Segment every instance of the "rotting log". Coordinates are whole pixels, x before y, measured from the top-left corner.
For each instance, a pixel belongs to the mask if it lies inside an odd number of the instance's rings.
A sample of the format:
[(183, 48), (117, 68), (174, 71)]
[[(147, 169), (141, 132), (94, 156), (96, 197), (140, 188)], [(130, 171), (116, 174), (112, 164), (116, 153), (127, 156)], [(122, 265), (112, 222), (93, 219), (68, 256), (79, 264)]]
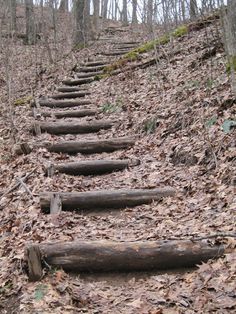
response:
[(43, 100), (39, 100), (40, 106), (48, 107), (52, 108), (57, 107), (59, 108), (74, 107), (91, 104), (91, 101), (89, 100), (84, 100), (86, 99), (80, 100), (57, 100), (45, 99), (41, 99)]
[(51, 95), (50, 94), (49, 98), (56, 99), (71, 99), (76, 98), (83, 97), (87, 95), (89, 95), (92, 93), (88, 91), (79, 91), (77, 92), (66, 92), (68, 93), (62, 92), (64, 93)]
[(112, 121), (98, 120), (94, 120), (96, 121), (84, 122), (77, 122), (71, 121), (65, 122), (58, 121), (60, 122), (45, 122), (35, 123), (32, 128), (31, 131), (35, 134), (37, 135), (36, 130), (40, 128), (41, 132), (46, 132), (50, 134), (56, 134), (54, 135), (65, 134), (77, 134), (90, 133), (97, 132), (102, 129), (108, 129), (112, 127), (113, 123)]
[(112, 152), (116, 150), (125, 149), (135, 144), (135, 139), (133, 138), (122, 137), (120, 138), (115, 138), (102, 140), (98, 140), (76, 141), (69, 141), (61, 142), (54, 144), (46, 143), (44, 146), (51, 152), (61, 153), (76, 154), (76, 153), (89, 154), (107, 152)]
[(81, 72), (86, 72), (84, 73), (91, 72), (97, 72), (95, 73), (102, 71), (105, 67), (109, 65), (109, 63), (108, 65), (107, 63), (102, 65), (96, 66), (86, 66), (86, 64), (82, 67), (79, 68), (80, 73)]
[(51, 117), (56, 116), (54, 117), (58, 119), (63, 118), (68, 118), (79, 117), (92, 116), (97, 114), (97, 112), (96, 110), (88, 109), (83, 109), (81, 110), (68, 110), (64, 111), (48, 112), (43, 112), (40, 114), (44, 117)]
[(50, 169), (53, 168), (53, 173), (57, 172), (64, 173), (72, 175), (96, 175), (113, 172), (114, 171), (119, 171), (124, 169), (128, 167), (132, 167), (139, 164), (139, 160), (135, 161), (130, 160), (126, 159), (128, 160), (93, 160), (85, 161), (71, 162), (52, 165), (51, 164)]
[(69, 86), (60, 86), (62, 87), (58, 87), (57, 90), (59, 92), (65, 93), (70, 92), (85, 92), (89, 90), (83, 86), (67, 87)]
[[(25, 249), (25, 257), (28, 264), (29, 274), (29, 280), (34, 281), (39, 280), (43, 274), (42, 262), (51, 267), (61, 268), (66, 271), (79, 272), (139, 271), (144, 271), (163, 270), (188, 268), (193, 267), (209, 260), (218, 258), (231, 251), (224, 245), (210, 245), (204, 241), (180, 240), (168, 240), (134, 242), (118, 242), (105, 240), (97, 241), (77, 241), (70, 242), (55, 242), (30, 245)], [(32, 255), (31, 251), (41, 252)]]
[[(126, 190), (128, 189), (114, 190), (106, 190), (83, 192), (58, 192), (62, 203), (62, 210), (66, 211), (77, 210), (88, 210), (86, 211), (93, 210), (116, 209), (120, 209), (128, 207), (132, 207), (144, 204), (148, 204), (154, 201), (162, 199), (163, 197), (174, 196), (175, 192), (175, 189), (170, 187), (163, 187), (165, 188)], [(40, 200), (41, 210), (47, 213), (50, 208), (50, 201), (53, 194), (57, 194), (54, 192), (46, 192), (40, 194)]]
[(99, 71), (95, 72), (90, 72), (82, 73), (78, 73), (77, 76), (78, 79), (87, 78), (93, 78), (98, 75), (100, 75), (104, 73), (103, 71)]
[(81, 85), (90, 83), (95, 80), (93, 79), (95, 78), (85, 78), (83, 79), (69, 79), (65, 80), (62, 82), (64, 85), (73, 86)]

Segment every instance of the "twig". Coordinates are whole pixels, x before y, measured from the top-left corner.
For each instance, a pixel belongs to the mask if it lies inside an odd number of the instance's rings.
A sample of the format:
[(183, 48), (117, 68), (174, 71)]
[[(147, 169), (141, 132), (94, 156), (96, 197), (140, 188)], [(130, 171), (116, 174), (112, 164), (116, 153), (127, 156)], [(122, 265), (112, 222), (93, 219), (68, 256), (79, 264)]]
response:
[(37, 168), (34, 168), (31, 172), (27, 174), (23, 177), (21, 178), (17, 178), (18, 182), (11, 188), (9, 189), (1, 195), (0, 200), (5, 196), (10, 193), (14, 191), (16, 189), (26, 180), (32, 175)]

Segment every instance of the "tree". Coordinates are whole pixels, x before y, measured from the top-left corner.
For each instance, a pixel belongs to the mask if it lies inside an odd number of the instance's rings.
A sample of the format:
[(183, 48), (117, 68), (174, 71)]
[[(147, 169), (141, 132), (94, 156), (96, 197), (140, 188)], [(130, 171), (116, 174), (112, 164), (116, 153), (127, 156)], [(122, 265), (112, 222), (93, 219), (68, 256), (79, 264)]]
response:
[(228, 60), (228, 63), (231, 77), (231, 81), (232, 89), (235, 95), (236, 95), (236, 11), (235, 0), (228, 0), (228, 7), (224, 17), (224, 23), (225, 43)]
[(148, 0), (147, 3), (147, 24), (150, 31), (152, 30), (153, 20), (153, 0)]
[(132, 0), (132, 23), (136, 24), (138, 22), (137, 15), (137, 0)]
[(190, 19), (194, 20), (195, 19), (196, 19), (198, 11), (197, 0), (190, 0)]
[(69, 10), (69, 4), (68, 0), (61, 0), (59, 10), (63, 12), (68, 12)]
[(103, 19), (106, 19), (108, 15), (108, 0), (103, 0), (102, 3), (102, 15)]
[(99, 12), (100, 4), (100, 0), (93, 0), (93, 6), (94, 10), (93, 15), (93, 24), (94, 32), (97, 33), (99, 28)]
[(128, 25), (128, 15), (127, 4), (127, 0), (123, 0), (123, 4), (122, 17), (123, 25), (125, 25), (123, 26)]
[(75, 25), (74, 38), (73, 42), (75, 46), (83, 46), (87, 43), (89, 38), (90, 24), (90, 18), (89, 14), (90, 10), (90, 1), (84, 0), (74, 0), (74, 5), (75, 21)]
[(26, 43), (30, 45), (35, 44), (36, 42), (36, 35), (34, 19), (34, 7), (33, 0), (25, 0), (25, 6), (26, 24)]
[(16, 22), (16, 0), (11, 0), (9, 1), (10, 5), (11, 21), (11, 29), (14, 31), (16, 31), (17, 27)]

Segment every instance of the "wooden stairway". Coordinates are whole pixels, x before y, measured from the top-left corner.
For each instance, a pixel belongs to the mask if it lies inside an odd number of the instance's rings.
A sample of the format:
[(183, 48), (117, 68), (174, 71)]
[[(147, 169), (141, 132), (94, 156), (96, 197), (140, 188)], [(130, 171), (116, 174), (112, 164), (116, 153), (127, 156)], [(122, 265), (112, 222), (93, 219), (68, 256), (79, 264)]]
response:
[[(28, 263), (29, 279), (33, 281), (39, 280), (43, 274), (43, 259), (49, 266), (62, 267), (66, 270), (88, 271), (133, 270), (146, 270), (192, 266), (224, 253), (224, 247), (212, 247), (205, 243), (195, 244), (190, 241), (181, 242), (175, 241), (120, 243), (106, 241), (88, 242), (75, 241), (66, 243), (32, 244), (26, 247), (26, 256)], [(57, 93), (35, 101), (35, 118), (45, 119), (52, 117), (57, 121), (36, 121), (31, 130), (37, 135), (46, 132), (54, 135), (54, 142), (46, 142), (42, 145), (50, 152), (58, 154), (83, 154), (84, 156), (106, 152), (111, 153), (117, 150), (125, 150), (135, 145), (136, 139), (128, 137), (104, 138), (92, 138), (88, 140), (72, 140), (66, 141), (57, 136), (64, 134), (95, 133), (102, 129), (108, 129), (115, 125), (117, 121), (103, 120), (97, 119), (97, 113), (101, 110), (92, 103), (89, 97), (93, 91), (88, 87), (98, 76), (102, 74), (111, 61), (103, 56), (117, 56), (122, 55), (137, 47), (138, 43), (130, 41), (114, 43), (113, 50), (104, 53), (96, 59), (82, 63), (76, 77), (65, 79), (57, 89)], [(59, 215), (61, 211), (73, 211), (88, 212), (92, 210), (112, 210), (123, 209), (127, 207), (134, 207), (141, 204), (148, 204), (166, 197), (175, 196), (175, 190), (169, 187), (151, 189), (111, 190), (101, 190), (82, 192), (53, 191), (40, 193), (40, 205), (42, 213), (54, 215)], [(101, 175), (117, 171), (122, 171), (129, 167), (135, 167), (139, 164), (139, 160), (119, 159), (98, 159), (88, 160), (81, 161), (77, 161), (51, 164), (46, 170), (49, 176), (56, 176), (62, 173), (66, 175)], [(48, 108), (49, 111), (42, 111), (41, 107)], [(81, 118), (91, 120), (83, 122)], [(67, 119), (73, 117), (73, 121)]]

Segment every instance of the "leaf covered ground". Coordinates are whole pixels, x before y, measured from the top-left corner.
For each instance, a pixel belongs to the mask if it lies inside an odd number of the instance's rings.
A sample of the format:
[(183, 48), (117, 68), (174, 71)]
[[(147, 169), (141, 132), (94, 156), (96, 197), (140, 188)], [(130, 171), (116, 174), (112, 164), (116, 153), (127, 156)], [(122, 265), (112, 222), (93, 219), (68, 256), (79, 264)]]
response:
[[(63, 241), (107, 239), (118, 241), (173, 239), (182, 239), (221, 234), (218, 238), (211, 238), (211, 242), (223, 242), (232, 248), (236, 247), (234, 238), (228, 236), (235, 233), (236, 198), (235, 194), (236, 172), (235, 127), (227, 128), (227, 121), (235, 121), (236, 111), (236, 101), (230, 90), (230, 83), (226, 68), (225, 54), (221, 43), (220, 24), (216, 22), (203, 29), (192, 32), (157, 49), (157, 54), (165, 55), (155, 65), (145, 69), (129, 70), (129, 63), (122, 73), (90, 84), (93, 107), (101, 108), (97, 118), (109, 118), (115, 122), (111, 130), (101, 131), (97, 134), (60, 136), (60, 139), (108, 138), (112, 136), (133, 136), (137, 138), (135, 146), (130, 149), (113, 153), (87, 156), (86, 159), (121, 158), (139, 159), (141, 164), (123, 171), (102, 176), (76, 177), (60, 174), (51, 178), (45, 177), (45, 168), (49, 162), (60, 162), (70, 160), (85, 160), (83, 155), (72, 156), (48, 153), (45, 148), (34, 149), (30, 155), (15, 155), (16, 143), (26, 141), (32, 145), (48, 141), (55, 142), (59, 140), (57, 136), (43, 134), (36, 138), (28, 131), (34, 121), (28, 99), (22, 103), (13, 104), (17, 99), (52, 94), (59, 83), (65, 76), (72, 74), (76, 63), (112, 47), (111, 43), (97, 43), (78, 52), (71, 52), (53, 65), (37, 63), (35, 57), (38, 47), (26, 47), (17, 41), (8, 45), (13, 57), (8, 61), (14, 95), (9, 101), (6, 92), (6, 62), (7, 52), (3, 49), (0, 57), (2, 68), (0, 80), (1, 96), (0, 147), (1, 160), (0, 167), (0, 189), (3, 193), (16, 184), (16, 179), (33, 171), (26, 183), (33, 195), (28, 194), (22, 186), (1, 197), (0, 226), (0, 313), (146, 313), (150, 314), (167, 313), (235, 313), (236, 305), (236, 253), (231, 253), (218, 260), (202, 264), (191, 270), (129, 274), (69, 275), (58, 269), (47, 270), (43, 279), (38, 283), (28, 283), (24, 255), (24, 249), (27, 243), (59, 240)], [(40, 212), (38, 194), (43, 191), (83, 191), (119, 188), (153, 188), (167, 185), (177, 188), (177, 196), (158, 202), (120, 211), (110, 211), (99, 213), (74, 212), (62, 213), (56, 222)], [(151, 57), (153, 52), (142, 55), (143, 59)], [(216, 47), (214, 54), (207, 53)], [(93, 118), (82, 118), (87, 121)]]

